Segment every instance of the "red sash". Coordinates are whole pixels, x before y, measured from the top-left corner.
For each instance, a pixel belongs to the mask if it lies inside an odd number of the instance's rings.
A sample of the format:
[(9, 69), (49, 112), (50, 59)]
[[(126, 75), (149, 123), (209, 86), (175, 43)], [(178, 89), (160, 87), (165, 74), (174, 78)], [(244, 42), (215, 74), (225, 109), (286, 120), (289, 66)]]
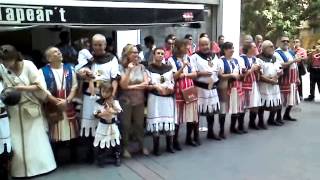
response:
[(247, 75), (244, 79), (242, 83), (242, 89), (245, 91), (251, 91), (252, 89), (252, 85), (255, 80), (256, 82), (256, 77), (255, 72), (251, 72), (251, 73)]
[(175, 87), (176, 102), (177, 101), (184, 101), (183, 95), (182, 94), (182, 90), (186, 89), (194, 85), (192, 79), (188, 78), (185, 77), (185, 78), (180, 79), (176, 82)]
[(289, 69), (289, 72), (284, 74), (280, 79), (280, 87), (281, 93), (285, 93), (286, 94), (290, 93), (290, 85), (293, 83), (297, 83), (298, 79), (298, 73), (297, 69)]

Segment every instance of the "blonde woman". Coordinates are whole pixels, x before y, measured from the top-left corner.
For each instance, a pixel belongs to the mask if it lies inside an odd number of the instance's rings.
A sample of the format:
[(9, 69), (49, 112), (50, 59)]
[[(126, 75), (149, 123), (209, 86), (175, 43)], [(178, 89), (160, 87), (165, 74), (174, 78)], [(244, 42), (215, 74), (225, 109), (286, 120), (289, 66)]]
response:
[(142, 64), (139, 64), (139, 56), (138, 51), (135, 45), (129, 44), (123, 48), (121, 63), (122, 62), (121, 74), (120, 87), (121, 88), (119, 100), (122, 108), (123, 106), (123, 112), (121, 118), (123, 141), (123, 150), (124, 148), (123, 156), (126, 158), (131, 158), (131, 154), (128, 150), (129, 138), (132, 132), (134, 139), (137, 139), (140, 148), (143, 154), (147, 155), (149, 154), (148, 150), (144, 148), (143, 142), (144, 130), (144, 118), (145, 98), (144, 94), (148, 84), (148, 77), (145, 68)]

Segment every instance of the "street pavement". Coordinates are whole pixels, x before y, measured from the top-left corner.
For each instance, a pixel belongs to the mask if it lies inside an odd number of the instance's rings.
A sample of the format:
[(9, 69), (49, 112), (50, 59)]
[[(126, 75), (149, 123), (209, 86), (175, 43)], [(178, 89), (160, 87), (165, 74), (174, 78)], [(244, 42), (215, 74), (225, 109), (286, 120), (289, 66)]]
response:
[[(95, 165), (80, 164), (66, 165), (47, 175), (33, 179), (40, 180), (138, 180), (142, 179), (153, 180), (163, 179), (174, 180), (279, 180), (320, 180), (320, 130), (320, 108), (319, 94), (317, 94), (318, 98), (316, 102), (309, 103), (305, 102), (301, 103), (299, 108), (294, 108), (292, 114), (299, 119), (297, 122), (287, 122), (283, 127), (271, 127), (267, 130), (251, 131), (245, 135), (230, 135), (228, 132), (228, 139), (223, 141), (214, 141), (205, 139), (205, 132), (202, 133), (202, 145), (198, 147), (189, 147), (183, 146), (183, 150), (174, 154), (164, 153), (165, 145), (164, 141), (161, 142), (163, 154), (159, 157), (151, 155), (147, 157), (139, 155), (130, 160), (123, 160), (121, 167), (116, 167), (111, 164), (101, 169)], [(151, 137), (147, 137), (146, 142), (149, 149), (152, 149)], [(304, 79), (307, 91), (308, 85), (307, 75)], [(183, 144), (185, 133), (181, 132), (181, 141)], [(305, 96), (309, 95), (305, 90)]]

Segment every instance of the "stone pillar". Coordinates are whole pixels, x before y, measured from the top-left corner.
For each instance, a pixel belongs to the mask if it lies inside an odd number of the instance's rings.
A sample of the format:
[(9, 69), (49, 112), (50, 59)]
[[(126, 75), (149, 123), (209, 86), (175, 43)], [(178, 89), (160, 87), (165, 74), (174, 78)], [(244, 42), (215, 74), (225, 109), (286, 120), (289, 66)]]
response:
[(237, 55), (239, 54), (240, 34), (240, 28), (241, 8), (241, 0), (220, 0), (220, 4), (218, 8), (217, 28), (217, 32), (218, 36), (220, 35), (224, 35), (225, 37), (225, 42), (228, 41), (232, 42), (234, 44), (235, 52), (234, 54)]

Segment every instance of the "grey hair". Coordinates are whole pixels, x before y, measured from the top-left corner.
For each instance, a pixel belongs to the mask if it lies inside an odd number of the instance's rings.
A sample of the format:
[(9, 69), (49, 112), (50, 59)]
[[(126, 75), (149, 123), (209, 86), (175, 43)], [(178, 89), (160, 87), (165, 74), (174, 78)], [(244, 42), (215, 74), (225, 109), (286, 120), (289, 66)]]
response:
[(271, 46), (273, 46), (273, 44), (270, 40), (266, 40), (262, 42), (264, 43), (261, 44), (262, 51), (265, 51), (265, 49)]
[(106, 37), (104, 35), (100, 34), (96, 34), (92, 37), (92, 41), (104, 41), (102, 42), (106, 43)]

